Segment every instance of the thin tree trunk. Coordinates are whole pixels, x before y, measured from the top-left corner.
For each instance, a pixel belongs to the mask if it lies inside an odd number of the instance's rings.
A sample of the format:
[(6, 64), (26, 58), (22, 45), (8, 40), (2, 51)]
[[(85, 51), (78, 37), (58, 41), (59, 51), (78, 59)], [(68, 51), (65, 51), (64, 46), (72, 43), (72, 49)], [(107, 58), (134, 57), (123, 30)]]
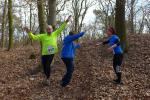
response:
[(130, 21), (130, 29), (131, 33), (134, 33), (134, 6), (135, 0), (131, 0), (131, 5), (130, 18), (131, 16)]
[(9, 45), (8, 50), (10, 50), (13, 46), (13, 22), (12, 9), (12, 0), (8, 0), (8, 12), (9, 26)]
[(30, 30), (32, 30), (32, 4), (29, 4), (30, 8)]
[[(30, 8), (30, 30), (32, 30), (32, 3), (29, 4)], [(31, 39), (31, 45), (33, 45), (33, 41)]]
[(2, 25), (2, 34), (1, 41), (2, 39), (1, 45), (3, 49), (5, 45), (5, 32), (6, 20), (6, 16), (7, 12), (6, 14), (7, 8), (7, 0), (5, 0), (4, 8), (3, 12)]
[(139, 21), (140, 26), (139, 29), (138, 34), (141, 34), (143, 32), (144, 26), (144, 15), (143, 15), (141, 23)]

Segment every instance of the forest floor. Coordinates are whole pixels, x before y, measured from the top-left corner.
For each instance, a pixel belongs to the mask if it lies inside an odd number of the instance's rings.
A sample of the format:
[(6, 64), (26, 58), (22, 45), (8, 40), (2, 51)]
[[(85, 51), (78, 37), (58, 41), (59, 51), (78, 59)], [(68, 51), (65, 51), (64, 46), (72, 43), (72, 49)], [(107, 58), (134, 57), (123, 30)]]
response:
[[(106, 47), (101, 46), (97, 47), (94, 45), (99, 41), (84, 42), (79, 50), (77, 50), (77, 55), (75, 61), (75, 69), (71, 83), (67, 87), (63, 88), (60, 86), (59, 82), (64, 74), (65, 70), (65, 66), (57, 54), (55, 62), (53, 66), (50, 81), (50, 86), (45, 86), (41, 83), (44, 77), (42, 72), (37, 71), (37, 67), (40, 63), (40, 53), (39, 47), (31, 48), (31, 46), (27, 46), (25, 47), (21, 46), (8, 52), (9, 51), (0, 51), (0, 100), (150, 100), (150, 35), (129, 35), (127, 39), (129, 43), (129, 49), (128, 53), (124, 55), (124, 61), (122, 66), (122, 70), (123, 74), (122, 76), (124, 85), (115, 85), (112, 81), (115, 77), (112, 66), (112, 54), (107, 52), (106, 51)], [(34, 51), (35, 55), (36, 55), (36, 59), (29, 59), (29, 55)]]

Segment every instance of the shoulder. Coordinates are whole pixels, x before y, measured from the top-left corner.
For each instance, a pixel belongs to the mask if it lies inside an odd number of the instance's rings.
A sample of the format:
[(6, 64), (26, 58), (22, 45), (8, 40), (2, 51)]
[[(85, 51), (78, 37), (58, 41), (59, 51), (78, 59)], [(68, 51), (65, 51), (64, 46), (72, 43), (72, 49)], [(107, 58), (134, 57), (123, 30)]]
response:
[(63, 41), (64, 41), (68, 40), (69, 36), (68, 34), (67, 36), (65, 36)]
[(70, 38), (70, 36), (68, 35), (63, 38), (65, 39)]
[(116, 35), (112, 35), (111, 38), (114, 39), (118, 39), (120, 38)]
[(40, 35), (39, 33), (39, 38), (42, 39), (46, 37), (47, 35), (47, 33), (41, 33)]
[(44, 36), (48, 33), (41, 33), (38, 35), (43, 36)]
[(110, 36), (108, 40), (110, 41), (114, 41), (119, 39), (117, 35), (113, 35), (111, 36)]
[(41, 33), (38, 35), (42, 36), (46, 36), (48, 34), (46, 33)]

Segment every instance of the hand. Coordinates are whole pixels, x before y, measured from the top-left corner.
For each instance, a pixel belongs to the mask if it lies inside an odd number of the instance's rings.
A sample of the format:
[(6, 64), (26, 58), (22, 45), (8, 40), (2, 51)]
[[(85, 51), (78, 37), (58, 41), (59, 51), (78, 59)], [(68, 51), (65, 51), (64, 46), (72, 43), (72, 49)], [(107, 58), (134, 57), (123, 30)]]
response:
[(79, 41), (78, 44), (83, 45), (85, 43), (83, 41)]
[(96, 44), (96, 46), (99, 46), (99, 44)]
[(25, 27), (24, 26), (24, 29), (28, 34), (31, 30), (29, 28)]
[(110, 47), (106, 50), (109, 52), (112, 52), (113, 50), (114, 49)]
[(96, 46), (98, 46), (102, 44), (103, 43), (97, 43)]
[(72, 16), (71, 15), (67, 18), (66, 22), (69, 22), (70, 21)]

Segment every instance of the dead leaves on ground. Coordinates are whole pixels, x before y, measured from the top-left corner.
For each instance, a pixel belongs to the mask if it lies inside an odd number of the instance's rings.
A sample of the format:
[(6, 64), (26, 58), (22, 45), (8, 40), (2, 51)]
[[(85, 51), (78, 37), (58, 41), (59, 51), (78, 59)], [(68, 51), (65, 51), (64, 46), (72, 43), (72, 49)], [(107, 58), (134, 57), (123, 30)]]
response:
[[(59, 82), (64, 74), (65, 70), (65, 67), (61, 59), (56, 56), (57, 61), (54, 65), (52, 69), (51, 78), (51, 85), (48, 87), (42, 85), (43, 73), (36, 71), (36, 67), (39, 65), (40, 61), (39, 51), (38, 47), (33, 48), (29, 47), (30, 46), (17, 48), (9, 52), (7, 51), (0, 51), (0, 93), (0, 99), (3, 100), (62, 100), (98, 100), (105, 99), (109, 100), (114, 99), (114, 100), (119, 99), (127, 100), (132, 99), (137, 99), (142, 98), (140, 99), (148, 100), (150, 96), (150, 39), (150, 35), (128, 35), (129, 48), (129, 52), (124, 55), (124, 62), (122, 67), (123, 73), (123, 79), (124, 85), (118, 86), (112, 83), (113, 78), (114, 79), (115, 75), (113, 71), (112, 64), (112, 55), (106, 51), (106, 47), (102, 46), (95, 46), (98, 41), (83, 42), (81, 49), (77, 50), (77, 56), (75, 62), (75, 69), (72, 80), (69, 86), (65, 88), (60, 88)], [(35, 52), (36, 59), (29, 59), (29, 57), (32, 52)]]

